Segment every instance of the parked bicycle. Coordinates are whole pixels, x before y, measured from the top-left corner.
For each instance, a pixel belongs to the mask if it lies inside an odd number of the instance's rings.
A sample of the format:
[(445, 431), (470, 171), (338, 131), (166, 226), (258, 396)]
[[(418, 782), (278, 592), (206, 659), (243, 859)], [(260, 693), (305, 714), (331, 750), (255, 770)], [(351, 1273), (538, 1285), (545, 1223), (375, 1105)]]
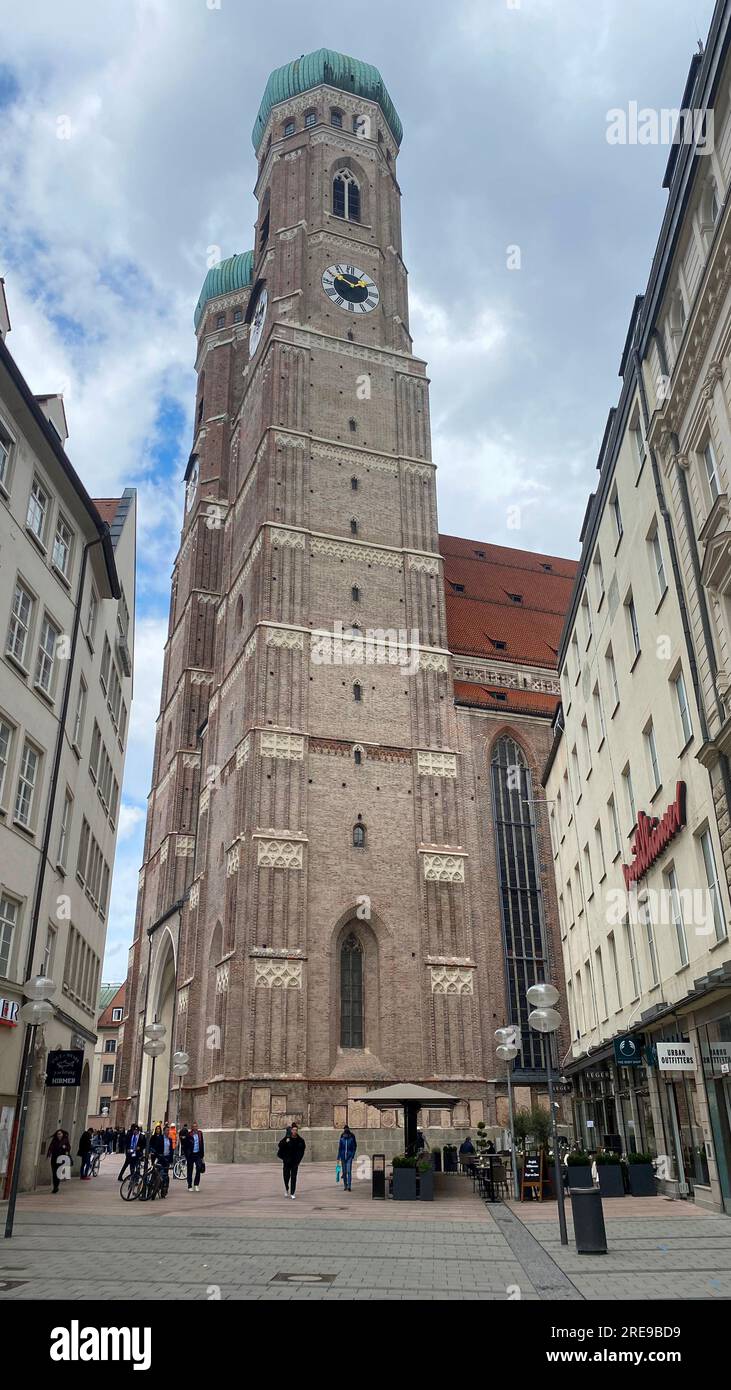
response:
[(135, 1200), (148, 1201), (153, 1201), (157, 1198), (164, 1199), (167, 1195), (169, 1188), (169, 1170), (164, 1166), (153, 1160), (148, 1167), (146, 1175), (141, 1166), (122, 1181), (120, 1188), (120, 1196), (127, 1201)]

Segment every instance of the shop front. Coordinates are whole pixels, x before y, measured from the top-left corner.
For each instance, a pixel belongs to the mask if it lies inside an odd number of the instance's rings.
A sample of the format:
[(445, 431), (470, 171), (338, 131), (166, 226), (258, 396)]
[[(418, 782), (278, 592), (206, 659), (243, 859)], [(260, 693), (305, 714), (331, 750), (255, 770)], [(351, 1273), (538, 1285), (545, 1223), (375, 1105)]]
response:
[(731, 1214), (731, 1012), (726, 1012), (707, 1022), (697, 1023), (697, 1037), (706, 1091), (712, 1138), (712, 1153), (715, 1159), (721, 1202), (724, 1210)]

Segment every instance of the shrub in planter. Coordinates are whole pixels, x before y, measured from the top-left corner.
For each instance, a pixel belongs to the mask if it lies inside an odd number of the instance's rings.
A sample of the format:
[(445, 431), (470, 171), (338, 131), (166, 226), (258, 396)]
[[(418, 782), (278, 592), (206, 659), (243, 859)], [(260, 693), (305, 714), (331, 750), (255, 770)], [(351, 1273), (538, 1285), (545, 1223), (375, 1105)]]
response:
[(420, 1159), (416, 1169), (417, 1175), (418, 1199), (425, 1201), (432, 1201), (434, 1198), (434, 1169), (430, 1160)]
[(603, 1197), (620, 1197), (625, 1195), (624, 1178), (621, 1163), (620, 1156), (613, 1151), (601, 1150), (596, 1154), (596, 1159), (599, 1187)]
[(416, 1200), (417, 1193), (416, 1188), (417, 1179), (416, 1168), (417, 1161), (414, 1157), (403, 1155), (396, 1155), (393, 1160), (393, 1200)]
[(656, 1196), (656, 1184), (652, 1158), (649, 1153), (632, 1153), (627, 1155), (628, 1161), (628, 1174), (630, 1194), (634, 1196)]
[(568, 1154), (567, 1158), (568, 1180), (570, 1187), (582, 1188), (594, 1186), (591, 1167), (591, 1159), (588, 1153), (581, 1151), (576, 1151)]

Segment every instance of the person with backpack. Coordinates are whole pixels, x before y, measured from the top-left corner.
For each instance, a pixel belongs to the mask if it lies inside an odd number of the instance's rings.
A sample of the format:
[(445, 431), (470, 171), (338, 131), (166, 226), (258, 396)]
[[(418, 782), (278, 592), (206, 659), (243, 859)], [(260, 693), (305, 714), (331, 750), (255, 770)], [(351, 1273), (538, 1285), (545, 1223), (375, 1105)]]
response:
[(297, 1124), (293, 1123), (288, 1129), (285, 1135), (280, 1141), (277, 1152), (278, 1158), (282, 1161), (285, 1196), (294, 1200), (296, 1196), (297, 1177), (299, 1165), (305, 1152), (306, 1146), (304, 1139), (300, 1136)]
[(341, 1167), (344, 1189), (347, 1193), (352, 1190), (352, 1166), (357, 1147), (357, 1139), (346, 1123), (340, 1137), (337, 1157)]

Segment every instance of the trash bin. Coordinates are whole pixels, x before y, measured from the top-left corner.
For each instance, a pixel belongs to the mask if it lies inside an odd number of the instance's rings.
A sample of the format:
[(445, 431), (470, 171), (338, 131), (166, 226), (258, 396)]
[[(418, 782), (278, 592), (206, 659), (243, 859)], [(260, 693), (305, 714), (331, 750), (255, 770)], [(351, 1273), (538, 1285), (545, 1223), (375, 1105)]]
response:
[(577, 1253), (607, 1253), (607, 1244), (600, 1188), (593, 1186), (589, 1188), (577, 1188), (571, 1187), (570, 1191), (574, 1231)]
[(372, 1157), (372, 1199), (385, 1199), (386, 1195), (385, 1179), (386, 1177), (386, 1160), (384, 1154), (374, 1154)]

